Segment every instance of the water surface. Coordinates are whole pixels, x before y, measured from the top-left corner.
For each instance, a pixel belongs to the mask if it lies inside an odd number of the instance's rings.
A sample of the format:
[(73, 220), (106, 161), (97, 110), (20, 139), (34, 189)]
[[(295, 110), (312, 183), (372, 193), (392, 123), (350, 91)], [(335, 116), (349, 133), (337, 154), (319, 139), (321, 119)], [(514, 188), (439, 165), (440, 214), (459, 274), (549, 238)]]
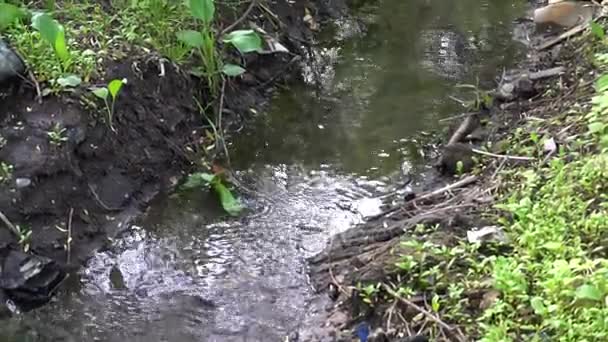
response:
[(380, 0), (376, 1), (355, 1), (357, 20), (341, 20), (326, 34), (332, 38), (321, 42), (305, 77), (309, 82), (278, 93), (269, 112), (262, 115), (235, 139), (230, 155), (239, 179), (250, 191), (242, 196), (248, 211), (240, 218), (226, 218), (211, 195), (203, 191), (178, 194), (153, 205), (146, 217), (105, 250), (96, 254), (74, 280), (76, 289), (59, 295), (52, 304), (7, 322), (0, 332), (1, 341), (284, 341), (285, 336), (312, 322), (321, 308), (310, 303), (316, 296), (307, 282), (305, 259), (321, 250), (331, 235), (344, 230), (378, 212), (381, 201), (378, 197), (405, 183), (410, 176), (426, 169), (421, 143), (432, 138), (424, 133), (440, 128), (439, 120), (462, 110), (459, 104), (449, 99), (456, 83), (491, 83), (498, 70), (511, 64), (522, 51), (512, 38), (513, 19), (524, 14), (526, 1), (487, 0), (431, 1)]

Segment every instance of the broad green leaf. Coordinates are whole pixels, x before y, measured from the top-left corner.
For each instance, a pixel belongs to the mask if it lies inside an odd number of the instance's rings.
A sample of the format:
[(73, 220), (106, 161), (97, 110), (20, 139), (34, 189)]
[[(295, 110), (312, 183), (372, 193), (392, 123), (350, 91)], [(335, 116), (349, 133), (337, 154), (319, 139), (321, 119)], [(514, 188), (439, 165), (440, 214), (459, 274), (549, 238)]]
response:
[(608, 90), (608, 75), (602, 75), (596, 82), (596, 90), (599, 92), (604, 92), (604, 91)]
[(603, 27), (599, 24), (595, 22), (592, 22), (590, 23), (591, 31), (594, 35), (596, 37), (599, 39), (604, 39), (605, 37), (605, 31)]
[(188, 30), (184, 31), (181, 31), (177, 33), (177, 35), (178, 39), (190, 47), (199, 48), (203, 46), (205, 41), (203, 36), (200, 32), (192, 30)]
[(108, 89), (104, 87), (105, 88), (99, 88), (95, 89), (92, 91), (95, 96), (104, 100), (107, 100), (109, 93)]
[(32, 15), (32, 27), (34, 27), (48, 43), (55, 47), (56, 42), (56, 38), (59, 32), (60, 28), (59, 23), (46, 13), (39, 12)]
[(216, 178), (217, 179), (212, 182), (212, 186), (218, 195), (222, 206), (226, 212), (232, 216), (238, 215), (243, 209), (243, 208), (239, 202), (232, 194), (230, 190)]
[(246, 71), (245, 69), (238, 65), (232, 64), (225, 64), (223, 67), (222, 72), (226, 75), (230, 77), (238, 76), (242, 74)]
[(194, 173), (188, 176), (187, 180), (182, 186), (183, 189), (191, 189), (196, 188), (209, 187), (216, 177), (212, 174), (206, 173), (202, 173)]
[(115, 79), (110, 82), (107, 87), (112, 98), (115, 101), (119, 93), (123, 86), (126, 82), (126, 78), (121, 80)]
[(54, 43), (55, 52), (59, 58), (64, 64), (70, 60), (70, 55), (67, 47), (64, 28), (60, 25), (57, 32)]
[(537, 315), (539, 315), (543, 314), (546, 310), (546, 308), (541, 297), (533, 297), (530, 302), (531, 306)]
[(18, 7), (14, 5), (4, 3), (0, 3), (0, 31), (4, 30), (7, 27), (13, 23), (19, 18), (23, 15), (22, 10)]
[(237, 30), (228, 34), (223, 40), (226, 43), (230, 43), (242, 53), (246, 53), (251, 52), (258, 51), (262, 49), (262, 42), (261, 38), (257, 33), (252, 30)]
[(67, 75), (65, 76), (57, 79), (57, 83), (61, 86), (65, 88), (66, 87), (76, 87), (81, 84), (82, 81), (80, 77), (76, 75)]
[(576, 291), (576, 297), (580, 299), (584, 299), (596, 301), (601, 301), (603, 297), (603, 296), (601, 292), (596, 286), (588, 284), (587, 284), (580, 286)]
[(192, 15), (202, 21), (206, 24), (210, 24), (213, 19), (215, 11), (214, 0), (189, 0), (189, 5)]
[(603, 132), (606, 126), (606, 124), (599, 122), (595, 122), (588, 125), (589, 132), (593, 134)]

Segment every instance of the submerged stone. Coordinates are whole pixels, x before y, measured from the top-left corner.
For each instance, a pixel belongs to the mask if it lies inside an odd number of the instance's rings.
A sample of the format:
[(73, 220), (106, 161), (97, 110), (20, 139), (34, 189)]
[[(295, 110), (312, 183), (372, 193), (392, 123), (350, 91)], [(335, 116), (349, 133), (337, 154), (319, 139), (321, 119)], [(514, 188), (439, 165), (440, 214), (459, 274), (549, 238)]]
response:
[(25, 72), (25, 64), (17, 54), (9, 47), (7, 43), (0, 39), (0, 84), (4, 83), (4, 82)]

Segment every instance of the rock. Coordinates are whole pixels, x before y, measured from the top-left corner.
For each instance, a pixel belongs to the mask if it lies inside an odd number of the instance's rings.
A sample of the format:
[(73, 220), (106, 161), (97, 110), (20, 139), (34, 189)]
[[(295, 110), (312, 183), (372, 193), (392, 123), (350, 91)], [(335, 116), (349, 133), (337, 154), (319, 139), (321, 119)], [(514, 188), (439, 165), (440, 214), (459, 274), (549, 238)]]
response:
[(456, 143), (445, 146), (437, 167), (442, 174), (454, 175), (460, 173), (466, 173), (472, 170), (476, 164), (473, 158), (474, 154), (471, 147), (467, 144), (461, 143)]
[(31, 185), (31, 179), (27, 178), (17, 178), (15, 181), (16, 187), (20, 189), (23, 188), (25, 188)]
[(467, 240), (471, 243), (479, 243), (491, 241), (494, 242), (507, 243), (507, 238), (502, 227), (496, 226), (488, 226), (480, 229), (467, 231)]
[(15, 302), (21, 309), (26, 311), (39, 306), (47, 302), (50, 298), (54, 290), (65, 277), (65, 273), (61, 270), (55, 262), (47, 258), (31, 254), (27, 254), (20, 251), (11, 250), (3, 261), (0, 276), (0, 288), (3, 289), (7, 296)]
[(21, 74), (25, 73), (25, 64), (17, 54), (9, 47), (7, 43), (0, 39), (0, 84)]
[(594, 9), (592, 4), (578, 1), (561, 1), (550, 3), (546, 6), (539, 8), (534, 11), (534, 22), (540, 26), (555, 26), (568, 28), (590, 21), (593, 16)]

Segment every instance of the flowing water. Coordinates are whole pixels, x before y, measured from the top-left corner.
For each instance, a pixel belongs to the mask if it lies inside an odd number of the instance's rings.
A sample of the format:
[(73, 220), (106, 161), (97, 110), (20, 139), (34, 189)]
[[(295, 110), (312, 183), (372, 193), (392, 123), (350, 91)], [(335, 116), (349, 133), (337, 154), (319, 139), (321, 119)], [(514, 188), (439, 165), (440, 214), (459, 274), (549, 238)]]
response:
[(488, 0), (380, 0), (356, 2), (356, 20), (338, 21), (314, 55), (304, 78), (321, 82), (298, 85), (277, 95), (269, 112), (259, 115), (255, 124), (239, 134), (230, 150), (238, 178), (249, 191), (241, 197), (248, 209), (240, 218), (225, 217), (213, 197), (205, 192), (190, 192), (168, 197), (153, 206), (146, 217), (105, 250), (96, 254), (78, 275), (72, 291), (60, 294), (49, 306), (13, 319), (0, 333), (1, 341), (281, 341), (304, 324), (314, 324), (319, 300), (307, 282), (305, 259), (322, 249), (331, 235), (344, 230), (380, 211), (380, 197), (426, 169), (421, 142), (429, 141), (426, 132), (440, 127), (440, 118), (459, 113), (461, 107), (449, 98), (456, 83), (492, 82), (496, 74), (515, 60), (522, 49), (514, 39), (514, 19), (525, 14), (526, 1)]

